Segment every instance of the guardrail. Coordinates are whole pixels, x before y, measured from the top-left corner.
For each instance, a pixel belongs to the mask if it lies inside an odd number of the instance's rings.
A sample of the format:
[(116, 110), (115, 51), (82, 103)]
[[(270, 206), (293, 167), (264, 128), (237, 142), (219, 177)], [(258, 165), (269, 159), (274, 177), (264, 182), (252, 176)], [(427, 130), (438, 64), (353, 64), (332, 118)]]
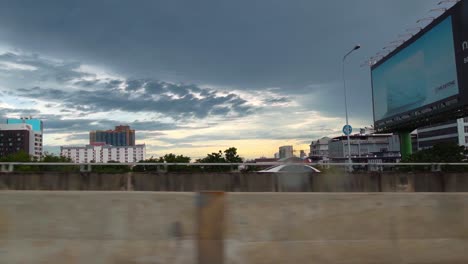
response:
[(232, 170), (236, 171), (243, 168), (247, 168), (250, 166), (265, 166), (288, 165), (304, 165), (317, 166), (326, 168), (335, 167), (354, 168), (359, 167), (363, 167), (375, 169), (387, 167), (423, 166), (431, 166), (431, 171), (440, 171), (442, 166), (468, 166), (468, 163), (453, 163), (443, 162), (435, 163), (431, 162), (419, 163), (346, 163), (294, 163), (274, 162), (244, 163), (160, 163), (162, 162), (154, 163), (106, 163), (79, 163), (67, 162), (69, 163), (61, 162), (0, 162), (0, 172), (13, 172), (16, 165), (17, 166), (80, 166), (80, 171), (84, 171), (91, 172), (93, 166), (127, 166), (131, 168), (138, 166), (158, 166), (162, 172), (167, 167), (174, 166), (199, 167), (221, 166), (232, 167)]
[(72, 165), (76, 166), (77, 165), (107, 166), (120, 165), (125, 166), (148, 165), (155, 165), (153, 166), (161, 165), (174, 166), (172, 165), (185, 166), (239, 166), (243, 165), (250, 166), (281, 165), (297, 165), (324, 166), (330, 165), (331, 166), (338, 166), (361, 165), (370, 165), (393, 166), (398, 166), (439, 165), (467, 166), (468, 166), (468, 162), (464, 163), (435, 162), (413, 163), (346, 163), (299, 163), (271, 162), (249, 163), (85, 163), (51, 162), (0, 162), (0, 165), (36, 165), (40, 166), (47, 165), (61, 165), (68, 166)]

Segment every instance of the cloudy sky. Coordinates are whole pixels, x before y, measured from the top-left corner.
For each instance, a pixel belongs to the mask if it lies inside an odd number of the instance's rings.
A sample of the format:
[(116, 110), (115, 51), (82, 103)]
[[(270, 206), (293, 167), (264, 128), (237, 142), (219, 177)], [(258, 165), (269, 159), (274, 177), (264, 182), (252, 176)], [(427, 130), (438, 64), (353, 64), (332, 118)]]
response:
[(299, 0), (234, 0), (168, 1), (148, 0), (130, 1), (90, 0), (73, 1), (55, 0), (34, 1), (0, 0), (0, 119), (30, 115), (44, 119), (46, 150), (55, 151), (59, 145), (87, 144), (89, 130), (112, 128), (120, 124), (129, 124), (137, 130), (137, 143), (146, 143), (148, 156), (157, 156), (172, 152), (197, 158), (211, 152), (235, 146), (243, 157), (273, 156), (280, 145), (294, 145), (295, 149), (307, 150), (311, 140), (324, 136), (339, 135), (344, 122), (343, 90), (341, 74), (342, 56), (357, 43), (363, 46), (346, 61), (346, 76), (350, 99), (349, 116), (353, 127), (367, 126), (373, 123), (369, 67), (361, 65), (390, 42), (399, 39), (406, 29), (416, 27), (418, 18), (439, 15), (427, 11), (437, 7), (438, 0), (337, 0), (321, 1)]

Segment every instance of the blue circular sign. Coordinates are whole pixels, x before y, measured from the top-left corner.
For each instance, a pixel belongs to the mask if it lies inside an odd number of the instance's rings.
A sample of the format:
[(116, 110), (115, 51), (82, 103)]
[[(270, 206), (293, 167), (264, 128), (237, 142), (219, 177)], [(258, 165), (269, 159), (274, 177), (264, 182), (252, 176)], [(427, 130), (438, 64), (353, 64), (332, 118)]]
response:
[(351, 125), (345, 125), (342, 130), (345, 135), (350, 135), (352, 133), (352, 129)]

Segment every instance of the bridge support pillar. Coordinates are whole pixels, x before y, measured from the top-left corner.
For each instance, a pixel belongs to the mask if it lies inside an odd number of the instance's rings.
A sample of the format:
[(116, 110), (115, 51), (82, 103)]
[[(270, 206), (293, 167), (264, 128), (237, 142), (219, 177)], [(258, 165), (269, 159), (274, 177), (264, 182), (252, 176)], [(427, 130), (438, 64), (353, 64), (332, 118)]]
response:
[(400, 145), (400, 150), (402, 159), (408, 158), (412, 153), (412, 143), (411, 136), (410, 132), (399, 132), (398, 135), (399, 135)]

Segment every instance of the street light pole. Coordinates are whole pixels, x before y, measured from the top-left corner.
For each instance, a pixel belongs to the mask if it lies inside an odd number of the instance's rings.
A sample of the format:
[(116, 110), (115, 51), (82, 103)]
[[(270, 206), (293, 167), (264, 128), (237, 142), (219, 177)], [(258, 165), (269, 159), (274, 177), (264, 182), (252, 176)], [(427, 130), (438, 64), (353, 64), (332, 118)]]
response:
[[(347, 96), (346, 84), (345, 75), (345, 61), (348, 55), (349, 55), (354, 51), (360, 48), (361, 47), (360, 45), (356, 45), (353, 49), (344, 55), (342, 62), (342, 74), (343, 84), (344, 94), (345, 106), (346, 126), (350, 125), (349, 124), (348, 115)], [(348, 162), (351, 167), (352, 162), (351, 157), (350, 137), (350, 133), (347, 133)]]

